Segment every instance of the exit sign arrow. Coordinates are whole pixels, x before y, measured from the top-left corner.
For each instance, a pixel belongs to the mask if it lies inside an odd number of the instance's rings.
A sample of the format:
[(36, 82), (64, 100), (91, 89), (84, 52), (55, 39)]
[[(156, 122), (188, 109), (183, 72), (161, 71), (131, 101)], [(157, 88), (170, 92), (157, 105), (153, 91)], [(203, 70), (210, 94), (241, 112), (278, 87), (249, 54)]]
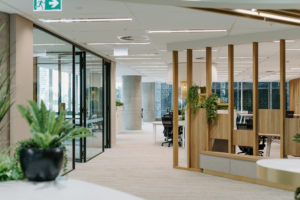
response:
[(59, 2), (56, 0), (52, 0), (52, 1), (48, 3), (53, 6), (51, 7), (54, 8), (58, 5), (59, 5)]

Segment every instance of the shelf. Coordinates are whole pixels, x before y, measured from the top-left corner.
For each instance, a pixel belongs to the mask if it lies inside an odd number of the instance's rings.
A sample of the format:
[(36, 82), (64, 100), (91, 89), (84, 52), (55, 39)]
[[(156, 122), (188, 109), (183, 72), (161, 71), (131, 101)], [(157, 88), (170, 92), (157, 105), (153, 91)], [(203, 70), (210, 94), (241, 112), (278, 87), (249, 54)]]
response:
[(228, 106), (230, 104), (226, 103), (219, 103), (216, 105), (221, 106)]

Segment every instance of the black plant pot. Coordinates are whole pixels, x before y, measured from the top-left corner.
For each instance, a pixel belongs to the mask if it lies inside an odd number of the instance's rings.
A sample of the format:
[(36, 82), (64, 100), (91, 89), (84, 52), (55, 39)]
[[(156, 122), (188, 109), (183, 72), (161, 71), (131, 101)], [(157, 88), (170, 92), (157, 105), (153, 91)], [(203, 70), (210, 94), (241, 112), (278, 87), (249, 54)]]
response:
[(58, 176), (63, 164), (64, 153), (63, 148), (39, 149), (41, 148), (21, 148), (20, 151), (20, 160), (22, 169), (25, 176), (28, 180), (41, 182), (42, 181), (50, 181), (54, 180)]

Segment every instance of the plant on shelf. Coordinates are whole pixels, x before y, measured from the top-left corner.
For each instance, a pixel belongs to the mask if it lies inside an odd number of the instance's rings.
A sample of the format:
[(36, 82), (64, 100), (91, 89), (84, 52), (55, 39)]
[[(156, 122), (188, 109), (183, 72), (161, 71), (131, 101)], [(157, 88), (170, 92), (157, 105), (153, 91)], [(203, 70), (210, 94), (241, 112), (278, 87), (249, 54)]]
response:
[(198, 92), (200, 88), (199, 86), (193, 85), (195, 86), (191, 86), (188, 91), (188, 96), (186, 101), (187, 105), (191, 110), (193, 114), (195, 114), (197, 109), (198, 107), (199, 109), (199, 94)]
[(116, 101), (116, 106), (118, 107), (119, 106), (123, 106), (125, 104), (119, 101)]
[(211, 95), (205, 99), (205, 101), (203, 105), (201, 106), (206, 109), (206, 113), (207, 123), (209, 123), (209, 124), (214, 122), (217, 117), (218, 104), (217, 103), (218, 99), (218, 95), (214, 94)]
[(18, 105), (18, 109), (24, 119), (25, 118), (29, 125), (32, 138), (20, 142), (20, 145), (18, 149), (20, 156), (20, 163), (25, 176), (30, 180), (37, 181), (47, 181), (54, 180), (58, 175), (62, 167), (63, 161), (66, 156), (66, 149), (63, 143), (70, 140), (91, 136), (89, 129), (82, 127), (75, 127), (71, 120), (65, 120), (65, 112), (63, 109), (56, 117), (56, 113), (49, 111), (42, 100), (40, 107), (35, 101), (29, 101), (29, 106)]

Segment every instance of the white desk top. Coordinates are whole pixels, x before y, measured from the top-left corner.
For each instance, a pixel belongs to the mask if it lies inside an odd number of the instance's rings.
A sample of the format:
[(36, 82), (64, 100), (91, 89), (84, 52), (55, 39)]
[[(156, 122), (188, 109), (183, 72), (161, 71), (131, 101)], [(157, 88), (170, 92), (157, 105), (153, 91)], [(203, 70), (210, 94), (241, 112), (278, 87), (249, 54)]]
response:
[(280, 170), (295, 173), (300, 173), (300, 159), (262, 159), (257, 161), (257, 165), (263, 167), (272, 169), (276, 170)]
[(101, 200), (99, 199), (108, 200), (141, 200), (141, 199), (131, 195), (115, 190), (97, 185), (85, 182), (72, 179), (64, 178), (59, 178), (55, 181), (49, 182), (37, 183), (22, 181), (16, 181), (4, 182), (0, 183), (0, 189), (1, 199), (6, 200)]
[[(178, 125), (183, 126), (185, 126), (185, 121), (181, 120), (179, 120), (178, 123)], [(163, 125), (162, 122), (163, 121), (155, 121), (153, 122), (152, 123), (152, 124), (159, 125)]]

